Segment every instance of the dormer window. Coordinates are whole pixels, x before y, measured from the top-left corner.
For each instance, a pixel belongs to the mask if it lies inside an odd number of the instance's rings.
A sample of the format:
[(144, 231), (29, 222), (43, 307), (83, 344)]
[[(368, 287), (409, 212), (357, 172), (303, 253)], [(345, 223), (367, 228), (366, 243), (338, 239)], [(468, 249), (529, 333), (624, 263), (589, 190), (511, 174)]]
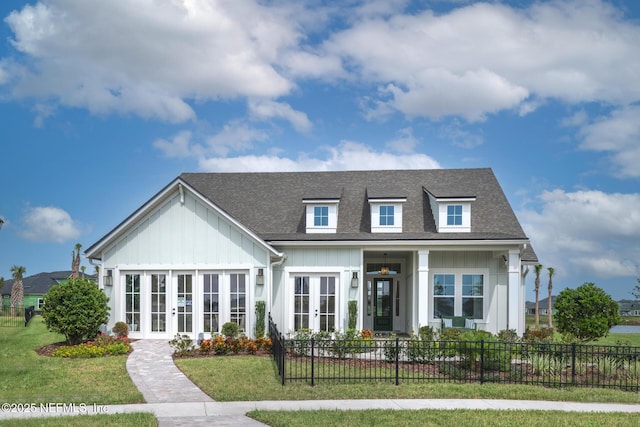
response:
[(302, 201), (306, 206), (306, 233), (336, 233), (337, 229), (337, 218), (339, 199), (322, 200), (312, 199), (306, 199)]
[(461, 233), (465, 233), (471, 232), (471, 209), (472, 203), (476, 200), (476, 196), (454, 196), (436, 195), (425, 188), (424, 191), (429, 195), (429, 200), (436, 225), (437, 232)]
[(376, 199), (370, 198), (369, 201), (371, 209), (371, 233), (398, 233), (402, 232), (402, 220), (403, 204), (406, 200), (406, 198), (383, 199)]

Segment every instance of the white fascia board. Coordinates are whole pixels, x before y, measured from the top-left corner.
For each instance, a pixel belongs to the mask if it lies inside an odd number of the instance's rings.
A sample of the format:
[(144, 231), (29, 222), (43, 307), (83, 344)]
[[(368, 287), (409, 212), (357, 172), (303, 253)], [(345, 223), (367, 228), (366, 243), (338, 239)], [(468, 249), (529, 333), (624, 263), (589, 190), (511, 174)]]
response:
[(402, 203), (407, 201), (407, 197), (399, 197), (397, 198), (369, 198), (368, 201), (370, 203), (380, 204), (383, 203)]
[(177, 191), (181, 191), (180, 186), (190, 191), (196, 198), (215, 211), (220, 215), (239, 228), (254, 239), (271, 253), (279, 257), (284, 255), (277, 251), (270, 244), (266, 242), (249, 229), (229, 215), (203, 196), (183, 180), (178, 177), (153, 197), (145, 203), (111, 231), (84, 252), (84, 257), (91, 259), (99, 259), (98, 255), (109, 245), (111, 241), (119, 236), (127, 230), (131, 225), (136, 223), (141, 217), (145, 215), (169, 195)]
[(319, 246), (323, 247), (354, 246), (366, 248), (367, 247), (395, 247), (405, 249), (414, 249), (423, 248), (427, 246), (443, 248), (447, 247), (451, 250), (471, 250), (478, 249), (487, 250), (487, 247), (513, 248), (515, 246), (530, 244), (529, 239), (515, 239), (511, 240), (465, 240), (461, 241), (441, 240), (432, 240), (376, 241), (349, 240), (341, 241), (270, 241), (269, 243), (274, 246), (289, 247), (306, 247)]
[(316, 204), (320, 205), (333, 204), (339, 204), (340, 200), (341, 199), (303, 199), (303, 204)]

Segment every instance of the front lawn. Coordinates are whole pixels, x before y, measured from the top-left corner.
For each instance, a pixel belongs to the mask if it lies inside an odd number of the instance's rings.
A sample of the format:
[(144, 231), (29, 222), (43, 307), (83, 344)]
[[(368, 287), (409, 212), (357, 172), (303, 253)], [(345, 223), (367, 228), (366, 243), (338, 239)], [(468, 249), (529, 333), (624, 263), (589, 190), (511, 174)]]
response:
[(390, 410), (342, 411), (329, 410), (315, 411), (261, 411), (251, 411), (248, 416), (274, 427), (319, 427), (350, 426), (354, 425), (383, 427), (436, 426), (466, 427), (487, 426), (528, 426), (545, 427), (568, 426), (599, 427), (605, 425), (613, 425), (621, 427), (630, 427), (637, 426), (640, 422), (640, 414), (610, 413), (574, 413), (555, 411), (509, 411), (487, 410), (404, 410), (400, 411)]
[(39, 427), (140, 427), (156, 427), (158, 423), (154, 415), (150, 413), (132, 413), (130, 414), (116, 414), (108, 415), (104, 414), (92, 415), (63, 416), (4, 420), (2, 422), (2, 427), (31, 427), (35, 425)]
[(591, 388), (549, 388), (538, 386), (499, 384), (414, 383), (397, 386), (389, 383), (363, 382), (350, 384), (323, 382), (313, 387), (305, 383), (288, 383), (283, 387), (272, 359), (268, 357), (246, 356), (218, 356), (202, 358), (184, 358), (175, 360), (177, 366), (196, 384), (207, 394), (218, 401), (341, 399), (388, 399), (449, 398), (506, 399), (633, 403), (638, 404), (640, 400), (637, 393), (626, 392), (615, 390)]
[(143, 397), (131, 380), (126, 370), (126, 355), (105, 357), (90, 359), (70, 359), (39, 356), (35, 350), (45, 345), (63, 341), (63, 336), (49, 332), (46, 328), (41, 317), (36, 315), (31, 321), (28, 327), (10, 328), (0, 327), (0, 401), (4, 403), (36, 403), (55, 402), (60, 403), (113, 404), (140, 403), (144, 401)]

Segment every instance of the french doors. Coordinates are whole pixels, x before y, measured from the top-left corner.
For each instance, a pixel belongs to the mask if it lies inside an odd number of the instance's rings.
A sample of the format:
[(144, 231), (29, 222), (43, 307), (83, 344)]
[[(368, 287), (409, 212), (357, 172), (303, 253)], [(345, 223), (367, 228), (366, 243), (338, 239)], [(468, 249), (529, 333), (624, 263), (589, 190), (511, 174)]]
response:
[(332, 332), (337, 329), (336, 325), (337, 317), (337, 276), (331, 275), (296, 275), (293, 279), (294, 294), (293, 309), (293, 330), (307, 329), (313, 331), (325, 331)]

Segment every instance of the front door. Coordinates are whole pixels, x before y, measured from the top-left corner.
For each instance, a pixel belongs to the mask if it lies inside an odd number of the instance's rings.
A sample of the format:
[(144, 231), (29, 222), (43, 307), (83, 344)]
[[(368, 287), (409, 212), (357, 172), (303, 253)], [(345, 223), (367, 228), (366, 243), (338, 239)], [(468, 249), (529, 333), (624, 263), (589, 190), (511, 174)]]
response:
[(302, 275), (294, 277), (294, 313), (293, 311), (294, 330), (307, 329), (314, 331), (326, 331), (333, 332), (336, 328), (336, 306), (337, 290), (336, 288), (337, 276), (314, 276)]
[(374, 281), (374, 331), (393, 331), (393, 304), (393, 280), (386, 278), (376, 278)]
[(150, 275), (151, 283), (151, 290), (150, 294), (151, 298), (150, 325), (150, 331), (152, 335), (165, 336), (168, 331), (167, 330), (168, 310), (169, 306), (168, 301), (168, 297), (167, 274), (161, 274), (153, 273)]
[(181, 334), (191, 334), (193, 331), (193, 324), (194, 320), (193, 311), (193, 275), (188, 273), (186, 274), (177, 274), (175, 277), (175, 305), (172, 311), (175, 325), (174, 330)]

